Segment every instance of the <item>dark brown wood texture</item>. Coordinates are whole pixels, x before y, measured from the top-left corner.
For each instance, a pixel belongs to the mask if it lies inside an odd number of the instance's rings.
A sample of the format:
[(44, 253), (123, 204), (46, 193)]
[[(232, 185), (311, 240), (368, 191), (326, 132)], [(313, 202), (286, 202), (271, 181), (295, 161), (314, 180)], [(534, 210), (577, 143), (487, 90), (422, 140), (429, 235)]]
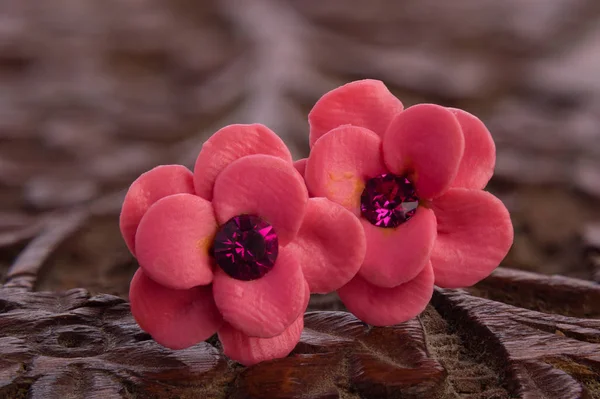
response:
[[(297, 157), (307, 155), (307, 112), (321, 94), (347, 81), (366, 77), (382, 79), (407, 106), (420, 102), (434, 102), (473, 111), (488, 124), (497, 144), (498, 162), (491, 190), (508, 205), (515, 227), (515, 244), (506, 262), (513, 267), (550, 274), (557, 273), (592, 279), (600, 264), (586, 248), (592, 235), (587, 231), (599, 222), (600, 166), (598, 59), (599, 28), (600, 4), (597, 0), (551, 0), (534, 2), (479, 0), (369, 0), (328, 0), (265, 0), (147, 0), (143, 1), (95, 0), (59, 0), (51, 8), (33, 0), (3, 0), (0, 5), (0, 276), (4, 276), (24, 245), (36, 236), (50, 234), (56, 220), (69, 219), (82, 230), (72, 239), (61, 242), (37, 280), (37, 289), (50, 291), (84, 287), (95, 293), (127, 294), (126, 280), (136, 268), (119, 237), (115, 221), (125, 189), (138, 175), (159, 164), (180, 163), (191, 167), (204, 140), (217, 129), (230, 123), (265, 123), (281, 135)], [(35, 261), (31, 257), (18, 260), (22, 265)], [(23, 276), (22, 284), (30, 284), (32, 276)]]
[[(502, 269), (470, 292), (459, 290), (436, 290), (432, 303), (420, 317), (396, 326), (384, 328), (369, 327), (344, 311), (320, 310), (306, 313), (306, 327), (300, 342), (289, 357), (246, 368), (228, 361), (222, 354), (215, 338), (183, 351), (171, 351), (158, 345), (136, 325), (124, 300), (112, 295), (90, 296), (86, 290), (78, 289), (61, 293), (33, 292), (16, 288), (0, 289), (0, 398), (110, 398), (114, 397), (157, 398), (458, 398), (480, 399), (495, 398), (555, 399), (600, 398), (600, 319), (600, 286), (568, 278), (550, 278), (528, 273)], [(311, 308), (333, 308), (341, 306), (334, 296), (314, 298)], [(487, 298), (503, 298), (513, 306)]]

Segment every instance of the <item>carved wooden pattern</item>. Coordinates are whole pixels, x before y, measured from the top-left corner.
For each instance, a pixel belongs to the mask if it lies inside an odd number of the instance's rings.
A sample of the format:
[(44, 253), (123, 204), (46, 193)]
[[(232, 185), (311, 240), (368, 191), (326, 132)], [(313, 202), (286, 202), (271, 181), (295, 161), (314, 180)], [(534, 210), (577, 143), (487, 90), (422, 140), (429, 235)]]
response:
[[(62, 398), (71, 396), (85, 398), (152, 398), (189, 397), (225, 398), (495, 398), (556, 399), (597, 398), (600, 393), (600, 319), (600, 287), (579, 280), (548, 277), (501, 268), (497, 273), (470, 293), (462, 290), (436, 290), (431, 304), (421, 316), (396, 326), (384, 328), (367, 326), (345, 311), (320, 310), (308, 312), (301, 341), (289, 357), (246, 368), (224, 358), (215, 338), (182, 351), (168, 350), (157, 344), (134, 323), (126, 300), (110, 295), (91, 296), (81, 288), (62, 293), (32, 292), (15, 288), (3, 288), (0, 293), (0, 397)], [(313, 300), (313, 309), (341, 306), (334, 296)], [(507, 305), (481, 296), (510, 298), (514, 305)], [(534, 310), (542, 306), (546, 312)]]

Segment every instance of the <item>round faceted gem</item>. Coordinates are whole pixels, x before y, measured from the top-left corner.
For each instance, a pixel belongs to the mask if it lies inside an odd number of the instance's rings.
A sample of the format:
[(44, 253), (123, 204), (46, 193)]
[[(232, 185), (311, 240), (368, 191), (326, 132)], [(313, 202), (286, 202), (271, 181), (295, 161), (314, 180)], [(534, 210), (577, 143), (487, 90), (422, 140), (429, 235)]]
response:
[(412, 183), (405, 177), (388, 173), (369, 179), (361, 196), (361, 213), (369, 222), (379, 227), (390, 228), (396, 227), (411, 218), (416, 212), (419, 201)]
[(257, 216), (249, 215), (240, 215), (232, 218), (221, 226), (215, 237), (213, 251), (216, 262), (228, 275), (236, 279), (248, 281), (258, 279), (270, 271), (274, 265), (278, 254), (278, 238), (272, 226)]

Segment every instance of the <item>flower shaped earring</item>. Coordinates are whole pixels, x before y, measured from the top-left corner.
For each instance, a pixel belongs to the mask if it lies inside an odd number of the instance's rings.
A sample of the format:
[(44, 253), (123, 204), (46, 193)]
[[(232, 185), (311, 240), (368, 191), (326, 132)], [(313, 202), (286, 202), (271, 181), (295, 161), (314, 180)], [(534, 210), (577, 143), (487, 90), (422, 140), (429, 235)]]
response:
[(495, 162), (495, 146), (490, 134), (481, 121), (465, 111), (428, 104), (419, 104), (404, 110), (401, 102), (380, 81), (364, 80), (350, 83), (325, 94), (315, 105), (309, 114), (311, 151), (308, 159), (297, 161), (295, 165), (304, 176), (311, 196), (327, 198), (343, 206), (360, 219), (368, 243), (365, 259), (356, 277), (338, 291), (339, 296), (349, 310), (365, 322), (379, 326), (396, 324), (414, 317), (424, 310), (432, 295), (434, 283), (441, 287), (455, 288), (473, 285), (489, 275), (506, 255), (513, 241), (513, 230), (508, 212), (500, 200), (483, 190), (492, 175)]
[(140, 176), (131, 186), (125, 198), (120, 219), (121, 232), (130, 250), (141, 264), (130, 285), (131, 312), (139, 325), (161, 344), (169, 348), (180, 349), (193, 345), (217, 333), (226, 355), (246, 365), (288, 355), (298, 342), (303, 326), (303, 314), (308, 304), (310, 292), (332, 292), (345, 285), (354, 277), (363, 261), (366, 247), (364, 232), (357, 218), (343, 207), (324, 198), (310, 198), (301, 176), (294, 168), (289, 150), (277, 135), (262, 125), (233, 125), (223, 128), (206, 141), (197, 159), (193, 173), (181, 165), (160, 166)]
[(180, 165), (162, 165), (140, 176), (131, 186), (124, 200), (120, 221), (122, 235), (140, 265), (130, 285), (131, 311), (139, 325), (161, 344), (174, 350), (191, 346), (217, 333), (226, 355), (245, 365), (287, 356), (299, 341), (310, 293), (337, 292), (349, 311), (367, 323), (381, 327), (409, 320), (422, 312), (432, 296), (434, 286), (454, 288), (472, 285), (489, 275), (506, 255), (514, 238), (509, 214), (500, 200), (483, 190), (492, 175), (495, 162), (495, 144), (481, 120), (466, 112), (430, 104), (421, 104), (405, 109), (380, 81), (366, 80), (350, 83), (323, 95), (309, 114), (311, 151), (308, 158), (293, 163), (289, 150), (277, 135), (262, 125), (231, 125), (220, 130), (205, 142), (192, 172)]

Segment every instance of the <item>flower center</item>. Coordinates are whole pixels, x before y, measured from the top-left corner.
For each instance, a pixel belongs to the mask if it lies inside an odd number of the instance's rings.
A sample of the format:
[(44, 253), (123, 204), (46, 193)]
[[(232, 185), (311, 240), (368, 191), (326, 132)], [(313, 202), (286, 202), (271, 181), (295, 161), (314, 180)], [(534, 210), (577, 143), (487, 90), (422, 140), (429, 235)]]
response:
[(221, 226), (215, 237), (213, 251), (216, 262), (228, 275), (236, 279), (246, 281), (258, 279), (270, 271), (273, 267), (278, 254), (278, 238), (272, 226), (257, 216), (247, 215), (240, 215), (234, 217)]
[(414, 189), (413, 185), (408, 178), (388, 173), (369, 179), (361, 196), (361, 213), (368, 221), (376, 226), (387, 228), (391, 228), (396, 227), (408, 220), (415, 214), (419, 203), (419, 200)]

